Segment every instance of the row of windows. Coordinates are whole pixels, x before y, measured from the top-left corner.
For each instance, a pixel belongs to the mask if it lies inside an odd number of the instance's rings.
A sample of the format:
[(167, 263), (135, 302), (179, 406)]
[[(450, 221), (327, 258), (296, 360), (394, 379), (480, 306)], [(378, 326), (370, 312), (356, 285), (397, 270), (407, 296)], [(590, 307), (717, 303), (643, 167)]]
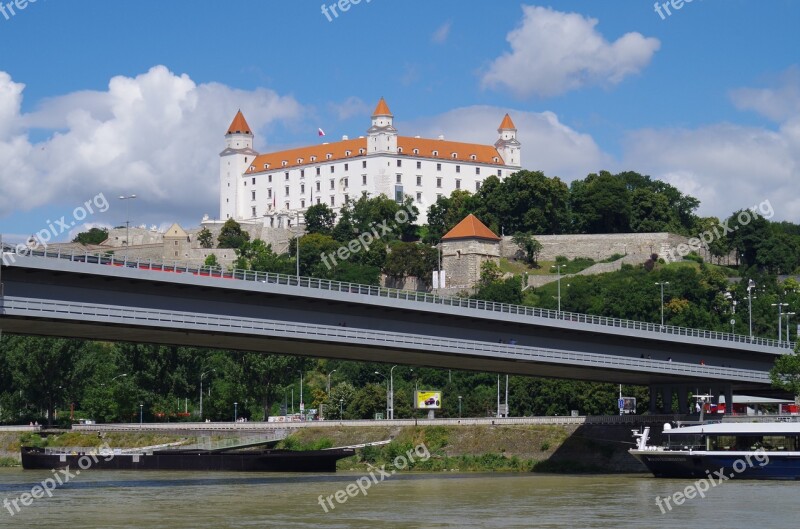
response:
[[(451, 159), (458, 159), (459, 157), (458, 152), (451, 152)], [(296, 163), (301, 166), (304, 162), (304, 158), (297, 158)], [(472, 161), (477, 161), (477, 155), (472, 154), (468, 157)], [(317, 160), (317, 156), (310, 156), (310, 163), (315, 163)], [(431, 153), (434, 158), (439, 156), (439, 150), (435, 150)], [(326, 160), (331, 160), (334, 156), (330, 153), (326, 153)], [(282, 160), (281, 164), (282, 168), (287, 166), (289, 162), (286, 160)], [(352, 156), (353, 152), (348, 149), (345, 153), (346, 157)], [(420, 150), (416, 148), (412, 151), (414, 155), (420, 155)], [(270, 169), (270, 164), (266, 163), (263, 166), (264, 171)], [(359, 149), (359, 155), (365, 155), (365, 149)], [(499, 157), (493, 157), (493, 163), (499, 163)], [(402, 167), (402, 160), (397, 160), (397, 166)], [(403, 153), (402, 146), (398, 150), (399, 155)], [(421, 162), (417, 162), (417, 168), (420, 168)], [(364, 167), (366, 167), (366, 162), (362, 162)], [(247, 163), (247, 158), (245, 158), (245, 163)]]
[[(315, 167), (315, 176), (321, 176), (321, 167)], [(416, 161), (416, 168), (422, 170), (422, 161)], [(481, 175), (481, 167), (475, 167), (475, 175)], [(437, 162), (436, 169), (440, 173), (442, 170), (442, 164)], [(290, 173), (288, 171), (284, 173), (284, 178), (287, 182), (290, 177)], [(268, 183), (273, 183), (273, 174), (268, 174)], [(461, 173), (461, 165), (455, 165), (456, 173)], [(335, 174), (335, 164), (330, 166), (330, 173)], [(305, 169), (300, 169), (300, 177), (305, 178)], [(362, 169), (367, 169), (367, 161), (362, 161)], [(345, 172), (349, 171), (349, 164), (345, 162), (344, 167)], [(502, 177), (502, 170), (498, 168), (497, 173), (497, 177)], [(397, 159), (397, 167), (402, 167), (402, 160)], [(251, 181), (252, 185), (256, 185), (256, 178), (252, 176)], [(244, 185), (247, 185), (246, 180)]]

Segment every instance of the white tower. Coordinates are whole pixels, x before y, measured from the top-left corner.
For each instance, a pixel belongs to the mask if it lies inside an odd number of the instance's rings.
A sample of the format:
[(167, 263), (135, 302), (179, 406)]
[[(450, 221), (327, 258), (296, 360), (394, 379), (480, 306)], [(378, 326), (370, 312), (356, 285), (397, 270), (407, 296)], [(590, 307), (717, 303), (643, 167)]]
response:
[(385, 100), (381, 98), (372, 116), (372, 125), (368, 130), (368, 155), (375, 154), (397, 153), (397, 131), (393, 126), (393, 117)]
[(253, 150), (253, 134), (240, 109), (232, 122), (225, 136), (225, 148), (220, 154), (220, 220), (224, 221), (229, 218), (241, 219), (243, 215), (239, 209), (240, 199), (240, 192), (243, 176), (258, 153)]
[(517, 130), (508, 113), (506, 114), (498, 130), (500, 136), (495, 145), (498, 151), (502, 156), (505, 164), (514, 167), (521, 167), (521, 145), (516, 138)]

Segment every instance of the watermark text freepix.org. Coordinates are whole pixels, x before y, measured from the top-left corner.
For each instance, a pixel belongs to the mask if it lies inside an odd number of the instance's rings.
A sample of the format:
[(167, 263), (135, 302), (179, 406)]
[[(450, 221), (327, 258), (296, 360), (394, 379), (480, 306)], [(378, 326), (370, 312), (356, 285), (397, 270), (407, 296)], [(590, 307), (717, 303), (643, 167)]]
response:
[[(352, 6), (360, 4), (362, 0), (339, 0), (329, 5), (323, 3), (321, 6), (321, 12), (328, 20), (330, 22), (339, 17), (340, 12), (343, 14), (347, 12)], [(370, 3), (372, 0), (363, 0), (366, 3)]]
[(766, 219), (772, 218), (775, 213), (770, 201), (767, 199), (758, 204), (739, 212), (735, 219), (738, 224), (731, 227), (729, 224), (733, 221), (730, 219), (721, 221), (718, 225), (701, 233), (696, 237), (689, 239), (686, 244), (680, 244), (673, 248), (668, 249), (663, 257), (666, 262), (672, 262), (679, 261), (688, 254), (693, 251), (699, 251), (702, 247), (706, 247), (713, 242), (720, 239), (737, 230), (742, 226), (746, 226), (756, 218), (760, 216)]
[(42, 247), (46, 248), (48, 243), (59, 236), (64, 234), (91, 215), (98, 213), (105, 213), (111, 206), (102, 192), (90, 199), (85, 201), (82, 205), (75, 208), (72, 212), (72, 219), (68, 220), (66, 214), (52, 222), (49, 218), (46, 222), (46, 228), (39, 230), (28, 240), (27, 244), (17, 244), (14, 249), (14, 254), (8, 254), (3, 254), (3, 261), (7, 264), (12, 264), (15, 262), (14, 255), (23, 255), (27, 252)]
[(26, 492), (13, 499), (3, 498), (3, 506), (12, 517), (20, 513), (23, 507), (31, 506), (35, 500), (45, 497), (52, 498), (54, 491), (68, 483), (81, 474), (81, 470), (87, 470), (100, 461), (101, 456), (106, 463), (114, 458), (114, 453), (106, 442), (94, 453), (84, 455), (78, 459), (77, 465), (79, 469), (71, 471), (69, 466), (63, 469), (51, 471), (53, 476), (44, 480), (39, 484), (32, 487), (30, 492)]
[(0, 15), (3, 16), (5, 20), (9, 20), (13, 17), (17, 15), (17, 13), (26, 9), (28, 5), (36, 2), (38, 0), (14, 0), (8, 1), (4, 0), (0, 0)]
[(325, 513), (335, 509), (334, 501), (339, 504), (344, 504), (351, 498), (358, 496), (359, 494), (368, 495), (368, 489), (374, 484), (376, 485), (393, 476), (397, 470), (402, 470), (410, 464), (415, 462), (415, 454), (419, 461), (427, 461), (431, 455), (426, 445), (422, 443), (409, 450), (404, 454), (398, 455), (392, 462), (394, 469), (387, 471), (384, 464), (379, 468), (368, 465), (370, 469), (369, 475), (362, 476), (352, 483), (328, 496), (319, 495), (318, 499), (318, 503)]
[(754, 454), (750, 453), (746, 454), (743, 459), (737, 459), (732, 466), (733, 472), (726, 474), (726, 468), (721, 468), (713, 472), (706, 470), (707, 478), (697, 480), (691, 485), (686, 486), (683, 490), (662, 498), (656, 495), (655, 502), (663, 514), (673, 509), (672, 502), (676, 506), (680, 506), (684, 504), (686, 500), (691, 500), (697, 497), (705, 498), (705, 494), (712, 488), (717, 486), (727, 481), (748, 468), (752, 468), (754, 465), (753, 458), (759, 465), (759, 467), (763, 467), (769, 463), (769, 458), (767, 453), (762, 449), (758, 449)]
[(330, 270), (337, 265), (337, 258), (343, 262), (353, 255), (363, 251), (367, 251), (371, 243), (394, 231), (400, 226), (410, 221), (411, 217), (411, 208), (414, 207), (409, 205), (407, 209), (400, 208), (395, 214), (394, 218), (395, 222), (390, 224), (390, 220), (384, 220), (380, 223), (374, 223), (371, 227), (371, 231), (364, 232), (356, 238), (352, 240), (346, 245), (340, 246), (336, 252), (324, 253), (319, 254), (323, 264)]

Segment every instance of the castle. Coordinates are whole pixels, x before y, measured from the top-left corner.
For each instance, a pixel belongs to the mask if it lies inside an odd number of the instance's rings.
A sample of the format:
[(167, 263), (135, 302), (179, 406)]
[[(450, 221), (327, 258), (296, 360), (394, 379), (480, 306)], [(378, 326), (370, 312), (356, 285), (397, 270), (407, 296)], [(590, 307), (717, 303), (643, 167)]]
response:
[(302, 223), (301, 216), (310, 205), (325, 203), (336, 212), (348, 201), (364, 195), (373, 197), (382, 194), (401, 202), (410, 197), (421, 213), (417, 223), (426, 224), (427, 208), (441, 196), (448, 196), (455, 190), (477, 191), (487, 176), (494, 175), (502, 179), (521, 168), (521, 146), (517, 138), (517, 130), (510, 116), (506, 114), (497, 130), (499, 136), (494, 145), (484, 145), (418, 137), (400, 136), (393, 124), (394, 116), (382, 97), (371, 117), (371, 124), (366, 135), (351, 140), (346, 136), (340, 141), (263, 154), (253, 149), (254, 135), (241, 111), (236, 114), (225, 136), (225, 148), (220, 154), (220, 220), (234, 219), (240, 222), (257, 222), (273, 228), (289, 227), (294, 223)]

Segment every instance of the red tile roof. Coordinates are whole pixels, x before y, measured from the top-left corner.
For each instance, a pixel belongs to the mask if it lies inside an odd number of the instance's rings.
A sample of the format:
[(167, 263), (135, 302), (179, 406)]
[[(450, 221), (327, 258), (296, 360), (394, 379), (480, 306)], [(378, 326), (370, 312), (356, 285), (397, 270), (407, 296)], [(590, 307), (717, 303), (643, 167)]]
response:
[(507, 113), (504, 118), (499, 128), (502, 130), (505, 129), (516, 129), (516, 128), (509, 114)]
[(383, 97), (381, 97), (374, 112), (373, 111), (373, 116), (379, 116), (383, 115), (392, 116), (388, 106)]
[[(341, 161), (367, 155), (367, 138), (358, 138), (263, 154), (255, 158), (248, 172), (256, 173), (319, 163)], [(502, 167), (505, 163), (501, 155), (494, 146), (421, 138), (398, 136), (398, 153), (388, 153), (397, 155), (442, 160), (469, 162)]]
[(477, 218), (472, 214), (470, 214), (465, 218), (446, 234), (441, 238), (444, 240), (475, 238), (498, 241), (502, 239), (496, 235)]
[(236, 115), (228, 129), (227, 134), (253, 134), (243, 115), (240, 109)]

